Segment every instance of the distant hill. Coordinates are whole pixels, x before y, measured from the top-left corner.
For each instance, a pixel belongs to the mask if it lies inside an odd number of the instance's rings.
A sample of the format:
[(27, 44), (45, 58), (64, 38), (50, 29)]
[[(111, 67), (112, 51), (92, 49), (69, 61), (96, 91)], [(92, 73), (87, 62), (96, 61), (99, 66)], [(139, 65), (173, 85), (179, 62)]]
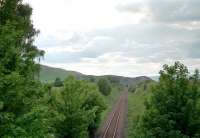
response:
[(127, 86), (133, 86), (138, 84), (144, 81), (154, 81), (150, 78), (145, 76), (135, 77), (136, 78), (127, 77), (112, 75), (97, 76), (91, 75), (85, 75), (81, 73), (73, 71), (68, 71), (63, 69), (57, 68), (41, 65), (40, 76), (40, 80), (43, 82), (54, 82), (54, 80), (58, 77), (62, 80), (63, 80), (67, 77), (71, 75), (72, 75), (78, 79), (85, 80), (97, 81), (100, 78), (105, 77), (110, 80), (110, 81), (114, 83), (118, 83)]
[(150, 76), (151, 79), (155, 81), (159, 81), (159, 75), (157, 76)]
[(58, 77), (62, 80), (63, 80), (67, 77), (71, 75), (72, 75), (79, 79), (81, 78), (81, 79), (83, 78), (84, 80), (85, 75), (82, 74), (78, 72), (72, 71), (67, 71), (63, 69), (46, 66), (42, 65), (39, 67), (41, 67), (40, 74), (40, 80), (43, 82), (52, 82)]

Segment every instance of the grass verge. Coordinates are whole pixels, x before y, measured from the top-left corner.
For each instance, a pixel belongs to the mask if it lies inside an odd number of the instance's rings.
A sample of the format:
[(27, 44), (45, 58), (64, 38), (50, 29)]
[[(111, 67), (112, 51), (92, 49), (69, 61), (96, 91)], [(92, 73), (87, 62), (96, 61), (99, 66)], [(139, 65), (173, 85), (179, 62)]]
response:
[(151, 96), (151, 92), (150, 91), (153, 84), (148, 84), (148, 86), (145, 90), (143, 86), (143, 85), (136, 89), (134, 93), (133, 92), (129, 92), (128, 97), (128, 109), (127, 120), (126, 133), (126, 137), (128, 138), (132, 138), (133, 136), (134, 130), (137, 124), (137, 122), (139, 118), (143, 113), (145, 109), (144, 103), (146, 99), (147, 99)]

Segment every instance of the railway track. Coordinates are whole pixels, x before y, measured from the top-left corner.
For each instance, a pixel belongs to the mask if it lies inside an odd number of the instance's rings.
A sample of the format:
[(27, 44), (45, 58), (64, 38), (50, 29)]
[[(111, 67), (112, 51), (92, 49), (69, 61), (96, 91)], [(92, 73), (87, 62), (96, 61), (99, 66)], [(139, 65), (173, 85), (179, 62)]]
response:
[(124, 96), (122, 96), (121, 95), (120, 100), (117, 106), (118, 108), (115, 109), (114, 113), (113, 113), (111, 118), (108, 122), (101, 138), (117, 138), (118, 136), (118, 130), (119, 122), (121, 115), (122, 109), (124, 105), (123, 106), (124, 102)]

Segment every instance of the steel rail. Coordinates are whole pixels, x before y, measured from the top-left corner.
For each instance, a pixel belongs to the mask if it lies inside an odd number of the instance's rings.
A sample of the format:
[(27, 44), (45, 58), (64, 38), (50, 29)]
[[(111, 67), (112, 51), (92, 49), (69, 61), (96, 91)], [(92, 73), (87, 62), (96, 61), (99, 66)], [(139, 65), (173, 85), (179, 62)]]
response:
[(112, 138), (116, 138), (115, 137), (117, 133), (118, 126), (120, 115), (120, 111), (118, 114), (117, 121), (115, 126), (114, 133)]
[(102, 138), (106, 138), (106, 136), (108, 133), (108, 131), (111, 125), (113, 120), (114, 120), (114, 119), (117, 114), (117, 119), (114, 130), (114, 134), (113, 134), (112, 138), (115, 138), (118, 126), (120, 115), (120, 109), (119, 110), (120, 107), (121, 102), (122, 104), (122, 96), (120, 99), (119, 106), (118, 110), (117, 108), (116, 110), (112, 115), (112, 117), (108, 123), (107, 124), (106, 129), (104, 133)]

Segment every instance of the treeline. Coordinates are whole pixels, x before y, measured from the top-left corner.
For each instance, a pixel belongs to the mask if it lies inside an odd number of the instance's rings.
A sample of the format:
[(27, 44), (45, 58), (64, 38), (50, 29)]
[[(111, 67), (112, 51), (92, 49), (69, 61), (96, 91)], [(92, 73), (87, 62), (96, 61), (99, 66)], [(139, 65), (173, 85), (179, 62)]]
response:
[(194, 74), (189, 74), (188, 68), (179, 62), (176, 62), (173, 66), (165, 65), (163, 66), (163, 70), (160, 71), (160, 77), (159, 82), (155, 85), (153, 87), (150, 91), (150, 97), (145, 103), (145, 110), (137, 122), (134, 122), (134, 128), (131, 130), (133, 131), (131, 136), (135, 138), (200, 138), (200, 84), (199, 71), (195, 70)]
[[(45, 138), (43, 137), (52, 138), (56, 137), (58, 138), (85, 138), (93, 135), (95, 130), (98, 128), (100, 121), (101, 113), (106, 107), (103, 97), (96, 86), (96, 85), (85, 81), (77, 80), (72, 77), (67, 78), (62, 85), (64, 86), (59, 89), (59, 93), (55, 94), (50, 84), (43, 84), (39, 81), (38, 77), (40, 65), (38, 64), (40, 59), (44, 54), (44, 51), (39, 50), (36, 46), (33, 45), (34, 39), (39, 31), (35, 29), (30, 18), (32, 13), (31, 7), (27, 4), (22, 3), (22, 0), (0, 0), (0, 138)], [(59, 79), (56, 84), (60, 85)]]
[[(112, 85), (120, 85), (118, 84), (112, 83), (111, 85), (111, 82), (106, 77), (102, 77), (96, 80), (88, 80), (89, 82), (97, 84), (98, 88), (98, 89), (101, 93), (102, 95), (107, 96), (111, 93), (112, 87)], [(54, 82), (55, 83), (49, 84), (55, 87), (62, 87), (63, 85), (63, 81), (58, 77), (57, 77)]]

